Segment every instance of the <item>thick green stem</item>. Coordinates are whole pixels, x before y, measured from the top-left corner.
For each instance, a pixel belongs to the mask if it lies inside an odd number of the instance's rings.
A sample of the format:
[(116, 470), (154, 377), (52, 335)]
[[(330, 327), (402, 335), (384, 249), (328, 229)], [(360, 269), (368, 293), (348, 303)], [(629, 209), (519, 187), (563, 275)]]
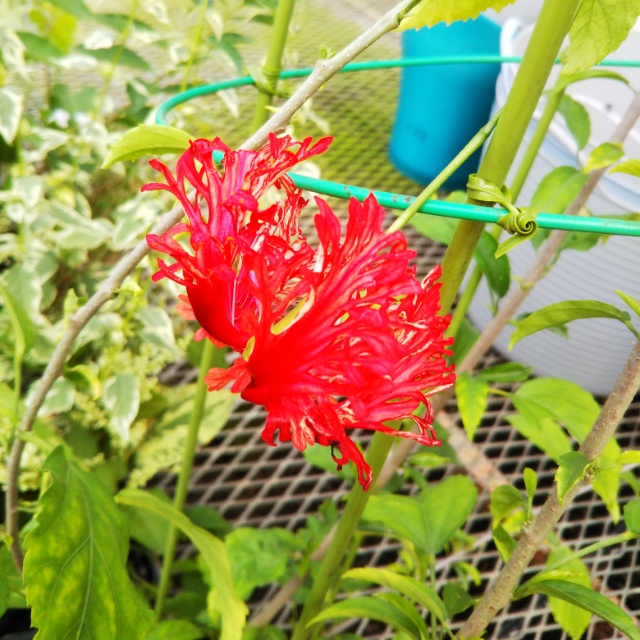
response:
[[(193, 407), (189, 423), (186, 441), (184, 447), (181, 466), (173, 503), (176, 509), (182, 511), (186, 501), (190, 476), (193, 464), (199, 429), (203, 414), (207, 393), (207, 388), (203, 381), (205, 376), (214, 363), (216, 355), (219, 351), (208, 339), (205, 343), (201, 359), (199, 377), (197, 381)], [(162, 618), (164, 606), (170, 585), (172, 568), (178, 536), (177, 528), (171, 525), (164, 550), (161, 577), (157, 592), (155, 606), (155, 616), (157, 621)]]
[(274, 19), (273, 29), (265, 63), (262, 68), (262, 73), (267, 85), (260, 87), (252, 124), (252, 132), (256, 131), (268, 120), (269, 112), (267, 108), (271, 105), (272, 99), (282, 67), (282, 58), (287, 37), (295, 0), (279, 0)]
[[(523, 138), (545, 84), (579, 4), (579, 0), (567, 0), (561, 3), (554, 0), (545, 0), (528, 46), (488, 148), (478, 172), (479, 177), (498, 185), (503, 184)], [(484, 227), (483, 223), (460, 221), (444, 258), (442, 266), (443, 271), (441, 295), (441, 304), (444, 311), (450, 309), (471, 259)]]
[(349, 495), (335, 534), (323, 560), (310, 593), (307, 597), (303, 610), (293, 632), (291, 640), (303, 640), (309, 636), (308, 624), (320, 611), (323, 605), (325, 597), (331, 587), (338, 579), (343, 557), (348, 547), (366, 505), (370, 493), (375, 487), (376, 480), (385, 461), (392, 444), (392, 437), (376, 432), (368, 451), (367, 458), (373, 477), (372, 485), (366, 493), (359, 484), (355, 484)]

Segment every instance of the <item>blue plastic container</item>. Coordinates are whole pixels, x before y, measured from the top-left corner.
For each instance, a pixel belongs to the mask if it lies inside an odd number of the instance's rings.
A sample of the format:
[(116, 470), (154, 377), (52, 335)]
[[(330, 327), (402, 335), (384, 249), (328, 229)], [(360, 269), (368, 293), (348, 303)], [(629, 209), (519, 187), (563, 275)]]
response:
[[(389, 147), (389, 159), (398, 170), (418, 183), (429, 184), (488, 120), (495, 95), (495, 85), (500, 69), (500, 64), (449, 64), (444, 65), (404, 68), (402, 72), (399, 99), (395, 122)], [(481, 15), (475, 20), (403, 32), (403, 54), (405, 58), (432, 56), (482, 54), (500, 54), (500, 26)], [(449, 189), (465, 188), (469, 174), (476, 172), (480, 158), (479, 150), (463, 164), (444, 185)]]

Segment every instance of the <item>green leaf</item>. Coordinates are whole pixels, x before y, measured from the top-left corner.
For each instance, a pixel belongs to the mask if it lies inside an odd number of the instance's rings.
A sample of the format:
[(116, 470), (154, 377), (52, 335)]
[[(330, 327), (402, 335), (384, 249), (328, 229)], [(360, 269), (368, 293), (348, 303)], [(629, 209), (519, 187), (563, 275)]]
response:
[(505, 383), (522, 382), (526, 380), (534, 373), (532, 368), (516, 362), (510, 363), (504, 363), (483, 369), (475, 375), (479, 378), (494, 383)]
[(460, 582), (448, 582), (443, 589), (443, 597), (444, 603), (450, 618), (464, 611), (475, 604), (476, 599), (470, 596), (467, 590)]
[(502, 525), (499, 525), (493, 529), (492, 534), (494, 543), (503, 562), (506, 563), (509, 559), (515, 549), (516, 545), (515, 541)]
[(637, 535), (640, 535), (640, 499), (634, 499), (626, 504), (623, 511), (625, 524), (628, 530)]
[(542, 211), (550, 213), (563, 213), (567, 207), (576, 197), (588, 178), (574, 167), (566, 166), (561, 166), (555, 168), (544, 177), (536, 189), (532, 198), (531, 207), (535, 211)]
[(440, 552), (455, 532), (466, 522), (474, 507), (477, 497), (477, 488), (467, 476), (452, 476), (437, 484), (429, 487), (415, 497), (411, 497), (387, 494), (371, 497), (362, 516), (365, 520), (379, 522), (400, 537), (411, 541), (426, 552), (434, 555)]
[(72, 461), (66, 461), (63, 449), (58, 446), (46, 460), (44, 468), (50, 472), (52, 481), (40, 500), (41, 511), (36, 517), (37, 526), (26, 536), (24, 574), (29, 603), (32, 608), (32, 625), (38, 629), (38, 640), (54, 640), (71, 637), (81, 640), (145, 639), (151, 625), (152, 613), (136, 592), (126, 572), (128, 541), (126, 525), (111, 496), (95, 476), (85, 471)]
[(72, 383), (68, 380), (64, 378), (58, 378), (53, 384), (46, 396), (41, 408), (38, 413), (41, 415), (64, 413), (70, 410), (74, 404), (75, 389)]
[(508, 258), (505, 256), (495, 257), (498, 246), (498, 241), (487, 232), (483, 232), (479, 242), (474, 253), (474, 258), (478, 266), (487, 279), (487, 283), (491, 290), (501, 299), (508, 292), (510, 283), (510, 266)]
[(493, 518), (493, 529), (504, 519), (508, 517), (517, 509), (525, 505), (525, 501), (520, 491), (511, 485), (502, 485), (497, 487), (492, 491), (490, 499), (490, 512)]
[(64, 53), (46, 39), (32, 33), (19, 31), (17, 34), (25, 47), (25, 56), (33, 60), (41, 62), (49, 63), (64, 57)]
[(18, 571), (10, 552), (6, 544), (0, 545), (0, 575), (3, 579), (0, 582), (0, 616), (1, 618), (7, 608), (28, 608), (24, 592), (25, 591), (22, 577)]
[(413, 29), (419, 29), (426, 26), (433, 26), (441, 22), (448, 24), (456, 21), (474, 19), (482, 12), (491, 9), (499, 11), (510, 4), (515, 0), (457, 0), (453, 3), (449, 0), (421, 0), (407, 15), (402, 21), (399, 27), (400, 30)]
[(202, 630), (186, 620), (182, 619), (174, 619), (157, 622), (145, 640), (201, 640), (204, 635)]
[(584, 106), (565, 93), (562, 97), (559, 105), (558, 110), (563, 117), (568, 128), (577, 143), (578, 149), (582, 149), (588, 144), (591, 132), (591, 127), (589, 114)]
[(353, 579), (365, 581), (383, 586), (398, 592), (416, 603), (434, 615), (439, 622), (444, 623), (451, 615), (435, 591), (423, 583), (409, 576), (402, 575), (388, 569), (374, 568), (359, 568), (350, 570), (343, 574), (342, 579)]
[(479, 331), (465, 318), (464, 318), (455, 337), (455, 345), (454, 354), (452, 361), (456, 364), (462, 362), (465, 356), (476, 341), (479, 335)]
[(236, 590), (241, 599), (246, 600), (250, 597), (256, 587), (275, 582), (279, 582), (285, 575), (288, 565), (288, 560), (295, 551), (300, 551), (300, 544), (294, 534), (284, 529), (276, 528), (262, 530), (245, 527), (241, 527), (228, 534), (225, 541), (230, 568)]
[(149, 71), (150, 67), (146, 60), (132, 50), (118, 46), (98, 49), (89, 49), (81, 45), (75, 47), (75, 51), (81, 54), (90, 56), (101, 62), (122, 65), (140, 71)]
[(24, 104), (24, 98), (22, 93), (12, 86), (0, 87), (0, 135), (9, 146), (13, 141), (18, 130), (18, 126), (22, 115)]
[(105, 382), (102, 398), (103, 405), (110, 411), (110, 424), (115, 433), (126, 443), (129, 439), (129, 429), (138, 412), (140, 400), (138, 378), (132, 374), (118, 374)]
[(607, 598), (588, 587), (563, 580), (545, 580), (537, 582), (531, 581), (517, 590), (513, 598), (521, 598), (536, 593), (558, 598), (598, 616), (606, 621), (633, 640), (640, 640), (640, 632), (630, 616)]
[(333, 604), (321, 612), (311, 621), (309, 625), (333, 619), (359, 619), (363, 618), (379, 621), (391, 626), (396, 630), (404, 631), (414, 640), (424, 640), (429, 634), (423, 635), (421, 628), (405, 612), (397, 603), (388, 601), (379, 594), (375, 594), (370, 597), (353, 597)]
[(122, 138), (112, 145), (103, 163), (102, 168), (106, 169), (121, 161), (134, 161), (145, 156), (155, 156), (170, 153), (181, 153), (188, 149), (190, 141), (195, 137), (180, 129), (163, 125), (140, 125), (124, 134)]
[(566, 324), (575, 320), (590, 318), (606, 318), (618, 320), (627, 326), (630, 321), (630, 315), (610, 304), (595, 300), (571, 300), (549, 305), (532, 313), (517, 324), (517, 328), (512, 335), (509, 344), (511, 350), (515, 344), (523, 338), (539, 331)]
[[(151, 513), (146, 509), (124, 505), (120, 505), (120, 508), (127, 520), (130, 537), (141, 543), (147, 548), (161, 555), (164, 553), (165, 548), (170, 529), (170, 525), (164, 517), (156, 513)], [(168, 496), (159, 489), (151, 489), (148, 491), (158, 499), (170, 505), (171, 502)]]
[[(441, 217), (429, 215), (416, 214), (411, 219), (408, 224), (414, 228), (424, 236), (444, 245), (448, 245), (452, 239), (456, 226), (456, 221), (450, 218)], [(400, 215), (399, 210), (396, 215)]]
[(561, 505), (566, 494), (584, 478), (586, 470), (590, 462), (583, 453), (578, 451), (572, 451), (563, 455), (559, 461), (559, 467), (555, 475), (555, 479), (557, 486), (557, 494)]
[(636, 450), (632, 450), (628, 451), (625, 451), (620, 454), (616, 460), (616, 463), (621, 465), (632, 464), (640, 464), (640, 451)]
[(5, 287), (0, 280), (0, 312), (2, 311), (2, 307), (6, 308), (13, 333), (14, 347), (14, 359), (21, 360), (29, 351), (35, 343), (36, 337), (36, 331), (29, 314), (18, 301), (17, 297), (13, 295), (9, 287)]
[(87, 7), (82, 0), (51, 0), (52, 4), (80, 20), (87, 19), (91, 20), (94, 17), (92, 13)]
[(597, 169), (604, 168), (614, 163), (622, 157), (624, 153), (621, 143), (616, 143), (606, 142), (599, 145), (592, 150), (583, 169), (583, 173), (588, 173)]
[(248, 611), (247, 607), (238, 597), (234, 588), (225, 546), (221, 541), (207, 531), (195, 525), (182, 513), (178, 511), (170, 504), (164, 502), (148, 492), (136, 489), (124, 489), (117, 494), (116, 500), (119, 504), (146, 510), (161, 516), (178, 528), (187, 536), (199, 551), (209, 571), (214, 584), (207, 597), (207, 606), (209, 614), (214, 620), (218, 614), (222, 620), (222, 631), (221, 640), (240, 640)]
[(634, 313), (640, 317), (640, 302), (634, 298), (623, 292), (619, 290), (615, 290), (615, 293), (631, 308)]
[(87, 391), (94, 400), (100, 396), (102, 389), (102, 384), (96, 373), (88, 365), (81, 364), (70, 367), (64, 368), (64, 377), (72, 383), (79, 390)]
[(549, 417), (544, 417), (537, 421), (528, 416), (516, 414), (507, 417), (508, 422), (524, 437), (557, 462), (563, 454), (571, 450), (571, 444), (569, 439), (555, 420)]
[(566, 52), (563, 52), (563, 63), (562, 74), (573, 74), (588, 69), (602, 60), (610, 53), (616, 50), (625, 39), (640, 13), (640, 0), (627, 0), (622, 3), (618, 0), (582, 0), (569, 31), (570, 44)]
[[(285, 633), (273, 626), (266, 626), (254, 627), (248, 624), (243, 635), (242, 640), (287, 640)], [(350, 640), (346, 637), (342, 638), (342, 635), (339, 640)], [(354, 640), (359, 640), (359, 638), (354, 638)]]
[(616, 166), (611, 169), (609, 173), (615, 173), (617, 172), (626, 174), (631, 175), (635, 177), (640, 177), (640, 159), (630, 159), (616, 165)]
[(459, 411), (466, 432), (469, 439), (472, 440), (485, 412), (489, 390), (488, 383), (480, 377), (474, 376), (463, 372), (456, 375), (455, 388)]
[(425, 543), (427, 552), (434, 555), (439, 553), (457, 530), (466, 522), (473, 510), (477, 499), (477, 489), (473, 483), (467, 476), (457, 475), (447, 478), (436, 485), (430, 486), (418, 495), (418, 499), (421, 503), (423, 520), (426, 528), (427, 536)]
[(538, 482), (537, 475), (533, 469), (526, 467), (523, 472), (523, 476), (527, 497), (527, 516), (530, 521), (531, 518), (531, 513)]

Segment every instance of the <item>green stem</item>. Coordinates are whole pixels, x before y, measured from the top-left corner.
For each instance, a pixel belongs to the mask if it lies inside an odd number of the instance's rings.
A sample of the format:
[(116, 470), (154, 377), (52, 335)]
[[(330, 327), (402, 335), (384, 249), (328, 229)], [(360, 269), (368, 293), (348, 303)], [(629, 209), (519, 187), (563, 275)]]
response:
[(365, 507), (370, 493), (375, 487), (376, 480), (385, 461), (392, 444), (392, 437), (376, 433), (368, 450), (367, 459), (373, 475), (372, 487), (366, 493), (359, 484), (355, 484), (348, 496), (346, 504), (331, 543), (323, 560), (311, 590), (307, 598), (300, 617), (294, 629), (291, 640), (303, 640), (309, 637), (308, 623), (321, 611), (327, 592), (338, 580), (343, 557), (349, 545)]
[(389, 228), (387, 232), (392, 232), (402, 228), (437, 191), (456, 170), (478, 149), (482, 146), (497, 125), (500, 114), (498, 113), (485, 125), (479, 130), (467, 144), (443, 170), (420, 194)]
[(179, 92), (184, 92), (188, 85), (191, 69), (197, 55), (202, 36), (203, 29), (206, 18), (206, 14), (209, 3), (209, 0), (201, 0), (201, 12), (200, 19), (197, 26), (195, 36), (193, 41), (189, 58), (186, 65), (185, 71)]
[[(561, 3), (554, 0), (545, 0), (528, 46), (497, 125), (478, 172), (478, 177), (498, 185), (504, 184), (509, 170), (519, 148), (553, 65), (579, 4), (579, 0), (567, 0)], [(450, 309), (484, 228), (484, 224), (470, 221), (460, 221), (443, 260), (442, 269), (441, 307), (445, 313)], [(474, 205), (482, 203), (471, 201)]]
[[(216, 355), (219, 352), (211, 342), (206, 340), (201, 358), (199, 377), (197, 381), (193, 407), (189, 422), (187, 436), (183, 452), (182, 461), (173, 503), (177, 510), (182, 511), (186, 500), (191, 472), (197, 443), (199, 427), (203, 416), (205, 403), (207, 395), (207, 388), (203, 381), (205, 376), (214, 363)], [(165, 545), (161, 577), (157, 592), (155, 606), (155, 617), (157, 622), (162, 618), (164, 606), (170, 585), (172, 568), (178, 537), (178, 532), (176, 526), (171, 526)]]
[(95, 113), (96, 119), (100, 114), (110, 87), (113, 76), (118, 65), (126, 44), (139, 4), (140, 0), (134, 0), (131, 11), (126, 25), (122, 33), (121, 39), (121, 43), (117, 50), (111, 66), (105, 77), (102, 89)]
[(576, 559), (578, 559), (595, 552), (600, 549), (630, 541), (639, 537), (638, 535), (630, 531), (623, 532), (624, 533), (599, 541), (572, 553), (550, 565), (544, 568), (544, 572), (555, 570)]
[(282, 58), (287, 37), (295, 0), (279, 0), (274, 19), (273, 29), (265, 63), (261, 69), (267, 85), (260, 87), (252, 124), (252, 132), (256, 131), (268, 120), (269, 112), (267, 108), (271, 105), (272, 99), (282, 67)]

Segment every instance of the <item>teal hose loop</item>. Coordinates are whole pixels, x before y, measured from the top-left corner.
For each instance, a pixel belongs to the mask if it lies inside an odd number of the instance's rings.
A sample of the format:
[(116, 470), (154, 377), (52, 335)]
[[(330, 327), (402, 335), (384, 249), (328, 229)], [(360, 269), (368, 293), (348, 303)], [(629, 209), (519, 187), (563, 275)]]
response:
[[(573, 216), (566, 216), (558, 214), (538, 213), (533, 221), (540, 228), (640, 237), (640, 223), (626, 219)], [(353, 197), (362, 202), (372, 192), (381, 205), (388, 208), (404, 210), (416, 199), (406, 195), (371, 190), (360, 187), (312, 178), (293, 173), (289, 175), (297, 187), (317, 193), (344, 199)], [(349, 63), (340, 71), (344, 73), (419, 66), (481, 63), (519, 63), (522, 58), (518, 56), (481, 55), (458, 55), (454, 56), (436, 56), (420, 58), (396, 59)], [(439, 201), (428, 201), (417, 211), (420, 213), (487, 223), (497, 223), (507, 215), (514, 212), (508, 193), (502, 192), (505, 209), (500, 209)], [(172, 97), (160, 105), (156, 113), (156, 123), (166, 125), (168, 113), (178, 106), (191, 100), (227, 89), (255, 85), (253, 78), (246, 76), (193, 88)], [(313, 67), (280, 71), (280, 79), (290, 79), (306, 77), (313, 72)], [(604, 60), (597, 66), (616, 67), (640, 67), (640, 60)], [(530, 228), (531, 220), (524, 220), (524, 228)]]

